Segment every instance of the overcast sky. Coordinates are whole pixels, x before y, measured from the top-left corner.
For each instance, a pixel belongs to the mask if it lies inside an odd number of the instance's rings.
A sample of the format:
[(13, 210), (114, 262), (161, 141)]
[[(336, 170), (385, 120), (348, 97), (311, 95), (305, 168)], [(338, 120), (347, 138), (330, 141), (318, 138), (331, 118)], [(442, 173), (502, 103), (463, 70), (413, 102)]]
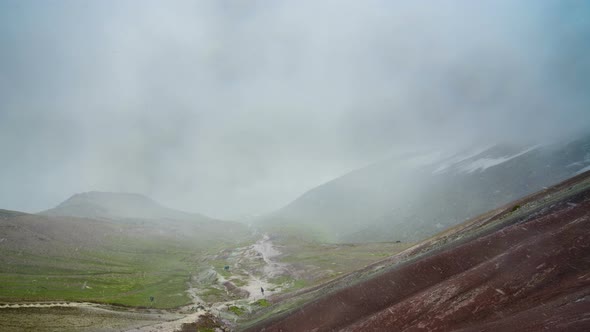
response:
[(589, 128), (590, 119), (590, 1), (366, 1), (43, 1), (1, 0), (0, 5), (0, 208), (34, 212), (52, 207), (75, 193), (94, 190), (144, 193), (170, 206), (228, 219), (275, 210), (316, 185), (397, 152), (432, 145), (453, 149), (465, 144), (487, 144), (497, 142), (538, 142)]

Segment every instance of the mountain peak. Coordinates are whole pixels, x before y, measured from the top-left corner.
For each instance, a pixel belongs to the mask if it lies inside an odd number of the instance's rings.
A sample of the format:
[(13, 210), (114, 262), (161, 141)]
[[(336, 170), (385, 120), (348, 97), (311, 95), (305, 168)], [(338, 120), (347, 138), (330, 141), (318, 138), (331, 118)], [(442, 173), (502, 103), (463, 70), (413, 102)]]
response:
[(58, 205), (58, 207), (67, 206), (71, 204), (79, 204), (85, 202), (108, 204), (112, 202), (119, 202), (122, 200), (127, 203), (142, 204), (149, 204), (160, 205), (149, 197), (138, 193), (116, 192), (88, 191), (88, 192), (77, 193)]
[(99, 219), (108, 219), (112, 220), (121, 219), (186, 219), (205, 218), (197, 214), (193, 214), (168, 208), (160, 204), (151, 198), (142, 194), (134, 193), (112, 192), (91, 191), (89, 192), (77, 193), (72, 196), (54, 208), (43, 212), (41, 214), (57, 216), (68, 216)]

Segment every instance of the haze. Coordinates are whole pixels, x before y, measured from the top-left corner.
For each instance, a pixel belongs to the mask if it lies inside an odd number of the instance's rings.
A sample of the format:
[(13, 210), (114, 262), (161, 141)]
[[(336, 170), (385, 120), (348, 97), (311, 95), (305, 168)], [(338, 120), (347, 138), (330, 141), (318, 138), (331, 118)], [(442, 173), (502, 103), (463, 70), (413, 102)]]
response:
[(532, 144), (553, 140), (587, 129), (590, 124), (590, 3), (583, 1), (452, 1), (444, 2), (340, 1), (1, 1), (0, 7), (0, 207), (33, 212), (51, 208), (74, 193), (94, 190), (144, 193), (172, 207), (222, 218), (238, 218), (274, 211), (316, 185), (393, 154), (433, 147), (446, 150), (505, 142)]

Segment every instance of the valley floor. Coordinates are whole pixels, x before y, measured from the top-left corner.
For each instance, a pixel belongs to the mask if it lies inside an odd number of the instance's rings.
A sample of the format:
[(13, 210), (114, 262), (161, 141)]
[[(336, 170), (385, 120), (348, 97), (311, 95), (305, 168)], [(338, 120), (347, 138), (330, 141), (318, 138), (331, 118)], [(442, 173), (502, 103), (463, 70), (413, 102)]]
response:
[[(69, 302), (65, 301), (8, 303), (0, 304), (0, 328), (12, 331), (47, 331), (60, 330), (109, 331), (114, 330), (134, 332), (146, 332), (151, 331), (170, 332), (179, 330), (183, 324), (194, 323), (207, 312), (221, 318), (226, 313), (228, 308), (237, 304), (244, 306), (250, 302), (262, 299), (280, 290), (279, 286), (268, 281), (270, 277), (284, 273), (286, 264), (275, 262), (272, 258), (280, 254), (274, 247), (268, 235), (265, 235), (253, 245), (232, 250), (231, 255), (236, 259), (231, 260), (241, 273), (228, 279), (216, 271), (214, 266), (203, 274), (207, 275), (214, 274), (214, 279), (209, 282), (198, 278), (196, 282), (190, 282), (187, 292), (193, 303), (174, 310), (158, 309), (138, 309), (105, 305), (85, 302)], [(247, 295), (245, 299), (229, 300), (206, 304), (198, 295), (203, 289), (197, 287), (205, 283), (210, 287), (225, 288), (224, 292)], [(245, 268), (254, 264), (259, 266), (264, 275), (255, 275)], [(236, 286), (232, 282), (239, 282), (240, 286)], [(265, 293), (261, 293), (261, 288), (265, 288)]]
[(230, 328), (245, 318), (250, 319), (269, 309), (273, 302), (285, 295), (306, 287), (310, 287), (331, 279), (407, 247), (403, 244), (382, 243), (378, 244), (333, 245), (293, 241), (289, 237), (278, 238), (279, 244), (268, 234), (262, 234), (253, 244), (240, 247), (224, 249), (216, 253), (195, 258), (191, 264), (198, 264), (198, 269), (186, 268), (194, 271), (186, 284), (186, 294), (192, 303), (173, 309), (141, 307), (127, 307), (77, 301), (13, 302), (0, 304), (0, 329), (10, 331), (86, 331), (173, 332), (192, 325), (202, 317), (213, 317), (216, 322)]

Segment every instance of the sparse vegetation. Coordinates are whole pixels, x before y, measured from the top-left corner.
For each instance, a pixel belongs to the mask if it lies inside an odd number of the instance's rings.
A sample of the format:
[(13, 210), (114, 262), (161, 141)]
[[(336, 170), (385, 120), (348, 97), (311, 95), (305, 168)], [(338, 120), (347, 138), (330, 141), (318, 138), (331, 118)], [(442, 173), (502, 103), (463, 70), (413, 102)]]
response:
[[(88, 301), (136, 306), (163, 308), (168, 308), (180, 306), (191, 302), (185, 292), (185, 284), (191, 268), (181, 261), (182, 256), (176, 255), (155, 255), (149, 254), (151, 265), (144, 261), (145, 257), (139, 257), (129, 260), (126, 265), (115, 267), (107, 265), (91, 265), (70, 258), (71, 268), (65, 270), (58, 267), (52, 268), (48, 263), (39, 266), (32, 274), (30, 265), (18, 266), (12, 266), (8, 269), (4, 267), (0, 273), (0, 300), (7, 301), (17, 301), (21, 300), (36, 301), (56, 300), (75, 301)], [(36, 261), (49, 260), (53, 258), (36, 257)], [(154, 296), (154, 301), (150, 302), (150, 296)]]
[(241, 287), (247, 285), (247, 283), (244, 279), (238, 278), (233, 278), (232, 277), (231, 282), (238, 287)]
[(270, 306), (270, 304), (268, 300), (264, 299), (260, 299), (252, 303), (251, 304), (251, 305), (261, 307), (266, 307)]
[(200, 316), (198, 321), (194, 323), (183, 324), (181, 328), (180, 332), (195, 332), (193, 331), (202, 332), (214, 332), (216, 329), (221, 327), (221, 325), (214, 316), (210, 312)]
[(301, 269), (305, 271), (306, 278), (296, 280), (286, 276), (281, 276), (271, 280), (274, 283), (278, 284), (293, 283), (287, 290), (292, 291), (326, 281), (355, 270), (386, 257), (388, 257), (411, 246), (413, 243), (396, 243), (390, 242), (355, 244), (329, 244), (306, 241), (302, 241), (297, 237), (282, 236), (276, 241), (280, 244), (284, 254), (278, 259), (282, 262), (292, 264), (296, 264)]
[(228, 310), (229, 311), (233, 313), (238, 316), (242, 316), (245, 312), (244, 308), (237, 306), (234, 305), (229, 307)]
[[(86, 301), (142, 307), (165, 308), (173, 308), (190, 303), (190, 299), (186, 293), (188, 277), (195, 274), (200, 270), (208, 267), (207, 263), (202, 261), (191, 261), (192, 257), (202, 257), (204, 252), (202, 248), (153, 240), (154, 241), (129, 241), (124, 244), (114, 243), (111, 250), (87, 248), (76, 251), (67, 248), (45, 255), (41, 253), (30, 253), (19, 251), (2, 250), (0, 257), (0, 301), (12, 302), (17, 301), (44, 301), (53, 300), (76, 301)], [(221, 298), (219, 290), (210, 289), (209, 298), (213, 300)]]
[(203, 291), (199, 294), (202, 299), (207, 302), (211, 303), (223, 301), (227, 299), (229, 299), (227, 293), (224, 291), (214, 287), (208, 287)]

